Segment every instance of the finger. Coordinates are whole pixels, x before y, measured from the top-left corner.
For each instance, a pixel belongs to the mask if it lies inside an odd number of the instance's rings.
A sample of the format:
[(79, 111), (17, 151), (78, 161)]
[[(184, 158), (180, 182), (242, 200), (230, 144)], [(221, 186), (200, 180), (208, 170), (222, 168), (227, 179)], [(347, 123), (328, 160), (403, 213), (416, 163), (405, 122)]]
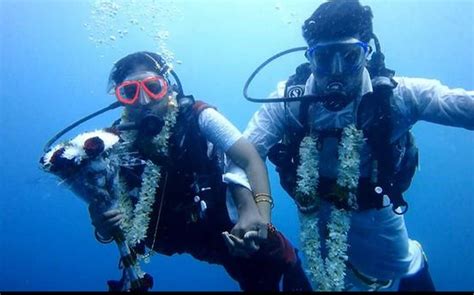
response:
[(121, 211), (117, 209), (112, 209), (107, 211), (102, 214), (104, 218), (109, 218), (114, 217), (122, 213), (121, 212)]
[(237, 237), (233, 235), (229, 234), (228, 236), (232, 241), (235, 245), (236, 246), (241, 247), (245, 247), (245, 245), (244, 240)]
[(116, 228), (116, 224), (120, 224), (121, 220), (124, 218), (124, 214), (119, 213), (118, 215), (113, 215), (113, 217), (108, 217), (93, 215), (92, 218), (92, 222), (91, 222), (93, 226), (100, 230), (107, 230), (112, 228)]
[(245, 234), (247, 235), (244, 235), (244, 238), (250, 239), (256, 241), (254, 242), (260, 243), (267, 239), (267, 237), (266, 230), (262, 231), (262, 229), (261, 229), (257, 231), (250, 231)]
[(120, 222), (124, 215), (120, 214), (118, 215), (117, 215), (104, 221), (104, 226), (112, 227), (115, 224)]
[(120, 228), (121, 220), (121, 219), (116, 222), (117, 223), (112, 224), (112, 228), (115, 230), (119, 229)]
[(251, 250), (254, 251), (258, 251), (260, 247), (257, 243), (259, 243), (260, 240), (259, 239), (258, 232), (254, 231), (249, 231), (244, 235), (244, 239), (246, 247)]
[(222, 234), (227, 246), (229, 247), (230, 252), (232, 252), (235, 246), (235, 244), (232, 240), (231, 238), (230, 240), (229, 234), (226, 232), (222, 233)]
[(234, 243), (229, 237), (227, 232), (226, 232), (222, 234), (223, 237), (228, 250), (231, 256), (237, 256), (236, 251), (235, 245)]
[(117, 218), (123, 218), (124, 216), (121, 212), (117, 210), (112, 210), (115, 212), (110, 212), (110, 211), (103, 213), (97, 214), (92, 216), (92, 218), (97, 225), (102, 225), (100, 224), (106, 225), (111, 222), (115, 222)]
[(254, 240), (251, 240), (246, 244), (247, 248), (247, 252), (252, 253), (256, 252), (260, 249), (260, 245), (256, 244)]
[(237, 237), (244, 237), (242, 236), (246, 233), (245, 232), (242, 228), (238, 227), (234, 227), (231, 231), (230, 234), (231, 234)]

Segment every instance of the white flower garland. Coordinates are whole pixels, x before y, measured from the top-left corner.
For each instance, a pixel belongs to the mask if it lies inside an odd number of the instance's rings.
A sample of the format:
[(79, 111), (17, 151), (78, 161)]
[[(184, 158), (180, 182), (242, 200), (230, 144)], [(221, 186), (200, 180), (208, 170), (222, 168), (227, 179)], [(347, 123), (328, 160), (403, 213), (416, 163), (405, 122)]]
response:
[[(344, 280), (346, 272), (347, 251), (348, 247), (347, 237), (350, 226), (351, 212), (343, 209), (337, 209), (334, 205), (330, 206), (331, 211), (327, 227), (329, 234), (326, 240), (326, 247), (328, 251), (327, 257), (323, 259), (321, 251), (321, 243), (318, 225), (318, 212), (307, 214), (300, 212), (299, 216), (301, 225), (301, 239), (303, 251), (307, 260), (310, 279), (319, 290), (326, 291), (344, 291)], [(339, 154), (339, 164), (337, 184), (341, 187), (342, 191), (347, 191), (346, 201), (350, 208), (356, 209), (356, 196), (355, 191), (358, 185), (360, 160), (360, 151), (363, 141), (363, 132), (359, 130), (352, 124), (344, 128), (338, 150)], [(319, 178), (318, 168), (319, 154), (316, 148), (317, 140), (311, 136), (306, 136), (300, 146), (300, 164), (297, 171), (298, 177), (296, 193), (298, 199), (302, 196), (318, 201), (317, 190)]]
[(173, 128), (176, 123), (178, 108), (177, 102), (175, 98), (174, 98), (169, 101), (168, 108), (168, 112), (164, 119), (164, 125), (162, 131), (158, 135), (153, 138), (152, 142), (155, 147), (159, 153), (163, 154), (167, 154), (168, 150), (169, 138), (171, 133), (171, 129)]
[[(120, 226), (125, 236), (127, 243), (132, 248), (145, 239), (150, 219), (150, 214), (152, 210), (155, 197), (159, 184), (161, 178), (160, 167), (154, 164), (151, 160), (146, 161), (144, 172), (142, 175), (142, 183), (137, 204), (133, 208), (129, 193), (126, 188), (126, 183), (122, 178), (119, 184), (120, 197), (119, 200), (119, 208), (124, 212), (125, 218), (123, 218)], [(165, 123), (160, 133), (153, 138), (152, 142), (158, 152), (164, 154), (168, 154), (168, 142), (171, 135), (171, 130), (176, 122), (178, 111), (176, 100), (173, 96), (168, 103), (168, 111), (164, 119)], [(137, 134), (135, 130), (130, 132), (123, 132), (122, 137), (126, 142), (125, 146), (129, 147), (135, 141)], [(127, 115), (125, 111), (121, 121), (127, 121)]]
[(317, 148), (317, 141), (313, 136), (308, 136), (302, 139), (300, 146), (300, 164), (297, 169), (298, 181), (298, 188), (296, 191), (296, 196), (300, 204), (304, 205), (311, 204), (318, 202), (317, 195), (317, 189), (319, 181), (319, 152)]
[(338, 151), (339, 157), (339, 167), (337, 183), (339, 186), (347, 188), (349, 190), (348, 195), (348, 204), (353, 209), (357, 209), (357, 205), (355, 191), (357, 188), (360, 175), (360, 150), (364, 140), (363, 131), (359, 130), (352, 124), (344, 128)]
[[(126, 191), (122, 189), (122, 193), (125, 192), (125, 197), (120, 197), (120, 201), (124, 201), (124, 204), (119, 204), (127, 217), (122, 220), (121, 227), (124, 233), (126, 240), (130, 247), (133, 247), (146, 238), (146, 233), (150, 219), (150, 215), (155, 198), (156, 190), (158, 189), (158, 185), (160, 178), (160, 168), (152, 162), (148, 160), (142, 175), (142, 183), (139, 196), (139, 200), (133, 209), (133, 207)], [(122, 185), (125, 184), (121, 181)]]

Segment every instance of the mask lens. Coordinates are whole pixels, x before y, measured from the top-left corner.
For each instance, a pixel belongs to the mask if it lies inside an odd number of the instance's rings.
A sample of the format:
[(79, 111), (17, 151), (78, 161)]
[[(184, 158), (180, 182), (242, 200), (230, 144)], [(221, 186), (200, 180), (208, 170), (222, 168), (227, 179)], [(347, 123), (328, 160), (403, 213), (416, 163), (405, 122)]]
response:
[(363, 48), (359, 46), (352, 46), (347, 48), (344, 52), (341, 52), (342, 59), (342, 63), (346, 72), (351, 72), (356, 70), (363, 64), (365, 57), (365, 52)]
[(123, 83), (116, 88), (116, 95), (119, 101), (126, 104), (133, 104), (136, 100), (138, 98), (139, 88), (139, 84), (136, 82), (128, 81)]
[(163, 98), (166, 93), (167, 93), (168, 89), (166, 81), (161, 77), (154, 77), (144, 80), (143, 81), (143, 85), (145, 90), (150, 97), (154, 99), (159, 99)]
[(314, 51), (313, 58), (313, 62), (316, 66), (317, 68), (326, 69), (330, 69), (331, 64), (334, 57), (334, 52), (332, 52), (329, 47), (324, 47)]
[(336, 64), (341, 66), (342, 74), (349, 74), (361, 67), (366, 57), (367, 45), (361, 41), (356, 43), (339, 43), (324, 45), (317, 45), (308, 49), (306, 56), (317, 72), (324, 74), (331, 73), (332, 69), (332, 65)]

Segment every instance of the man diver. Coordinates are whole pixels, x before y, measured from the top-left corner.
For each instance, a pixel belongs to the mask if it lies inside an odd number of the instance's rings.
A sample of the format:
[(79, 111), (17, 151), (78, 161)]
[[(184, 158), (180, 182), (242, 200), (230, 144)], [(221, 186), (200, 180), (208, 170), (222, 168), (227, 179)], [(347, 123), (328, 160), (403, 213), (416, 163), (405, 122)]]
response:
[[(334, 255), (339, 260), (327, 266), (322, 258), (309, 269), (315, 289), (333, 289), (331, 278), (343, 278), (343, 290), (358, 289), (378, 289), (390, 286), (393, 281), (399, 279), (399, 291), (431, 291), (435, 290), (428, 268), (427, 260), (419, 243), (409, 239), (403, 215), (408, 206), (401, 194), (408, 189), (417, 165), (417, 150), (409, 129), (419, 120), (474, 130), (474, 92), (461, 89), (450, 89), (436, 80), (417, 78), (395, 77), (393, 72), (385, 67), (377, 38), (373, 33), (372, 20), (373, 16), (370, 7), (361, 5), (358, 0), (335, 0), (322, 3), (305, 22), (302, 28), (304, 38), (307, 43), (306, 56), (308, 63), (301, 65), (293, 76), (279, 85), (278, 90), (271, 95), (270, 103), (266, 103), (254, 114), (244, 134), (256, 147), (262, 158), (268, 157), (276, 166), (282, 186), (295, 201), (302, 221), (314, 216), (319, 218), (320, 238), (327, 244), (304, 253), (308, 260), (331, 252), (332, 241), (347, 233), (347, 241), (342, 240)], [(327, 210), (339, 211), (349, 217), (350, 230), (333, 236), (325, 227), (331, 221)], [(369, 43), (373, 38), (377, 51), (373, 52)], [(331, 277), (330, 268), (336, 275)], [(342, 222), (339, 227), (347, 226)]]
[[(270, 192), (265, 166), (254, 148), (233, 125), (212, 107), (201, 101), (194, 101), (193, 97), (184, 95), (181, 84), (174, 72), (169, 69), (161, 56), (151, 52), (136, 52), (121, 59), (114, 65), (109, 78), (109, 90), (125, 108), (123, 118), (109, 129), (120, 136), (122, 141), (130, 143), (133, 158), (121, 168), (120, 173), (124, 175), (129, 197), (137, 204), (136, 193), (139, 189), (145, 173), (142, 164), (149, 160), (162, 167), (160, 180), (149, 223), (145, 242), (135, 247), (134, 252), (144, 254), (146, 247), (156, 252), (167, 255), (187, 253), (199, 260), (222, 265), (233, 279), (238, 282), (243, 291), (267, 290), (280, 291), (279, 283), (283, 275), (283, 290), (311, 290), (306, 278), (295, 248), (271, 223), (271, 210), (273, 203)], [(98, 240), (105, 243), (111, 241), (115, 231), (119, 230), (124, 216), (120, 210), (114, 209), (102, 213), (91, 202), (89, 210)], [(244, 169), (250, 182), (236, 182), (230, 173), (223, 176), (223, 155), (223, 151), (229, 159)], [(238, 215), (231, 219), (226, 204), (226, 188), (230, 188)], [(121, 290), (120, 282), (109, 281), (110, 290)], [(177, 108), (176, 118), (170, 120), (171, 111)], [(158, 139), (164, 131), (170, 133), (164, 140)], [(244, 236), (253, 242), (243, 243)], [(167, 153), (162, 153), (164, 146), (169, 149)], [(171, 77), (177, 82), (172, 84)], [(228, 184), (222, 182), (223, 177)]]

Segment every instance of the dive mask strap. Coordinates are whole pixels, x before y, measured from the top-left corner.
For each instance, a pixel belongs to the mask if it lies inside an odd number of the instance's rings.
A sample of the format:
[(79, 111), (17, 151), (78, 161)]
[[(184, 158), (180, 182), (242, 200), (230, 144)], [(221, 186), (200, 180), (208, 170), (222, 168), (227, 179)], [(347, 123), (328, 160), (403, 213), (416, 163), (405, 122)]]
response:
[(380, 43), (376, 35), (372, 33), (372, 38), (374, 41), (375, 46), (375, 50), (372, 54), (371, 59), (368, 61), (367, 68), (369, 72), (372, 79), (378, 76), (384, 76), (390, 78), (392, 81), (396, 71), (386, 68), (385, 61), (385, 57), (382, 52)]

